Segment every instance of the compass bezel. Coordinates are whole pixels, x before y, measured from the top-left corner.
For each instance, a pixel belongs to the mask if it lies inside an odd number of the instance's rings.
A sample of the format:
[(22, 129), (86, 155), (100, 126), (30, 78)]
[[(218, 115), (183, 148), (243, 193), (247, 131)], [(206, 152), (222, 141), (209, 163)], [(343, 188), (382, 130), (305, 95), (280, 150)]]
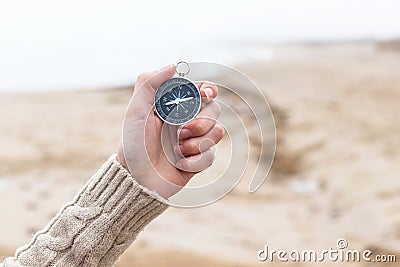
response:
[[(179, 126), (188, 123), (196, 117), (200, 111), (202, 104), (202, 102), (199, 88), (195, 83), (185, 78), (181, 77), (174, 77), (169, 79), (159, 86), (156, 91), (154, 99), (156, 113), (160, 119), (169, 124)], [(188, 117), (175, 119), (171, 115), (167, 114), (166, 115), (161, 106), (162, 106), (161, 99), (166, 92), (171, 90), (179, 85), (183, 85), (187, 86), (192, 89), (194, 95), (195, 107), (191, 113)]]

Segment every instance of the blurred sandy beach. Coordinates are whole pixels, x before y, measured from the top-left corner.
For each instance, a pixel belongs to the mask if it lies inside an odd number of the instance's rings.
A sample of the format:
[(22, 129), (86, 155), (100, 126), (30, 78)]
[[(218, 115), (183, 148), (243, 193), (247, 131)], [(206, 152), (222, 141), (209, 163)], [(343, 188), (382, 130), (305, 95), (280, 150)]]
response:
[[(400, 122), (398, 118), (400, 98), (400, 51), (398, 43), (349, 42), (332, 44), (318, 43), (271, 46), (275, 56), (270, 60), (250, 62), (237, 67), (257, 83), (271, 103), (276, 121), (278, 140), (276, 160), (268, 179), (256, 194), (247, 194), (247, 183), (241, 183), (231, 194), (214, 204), (198, 209), (179, 209), (171, 208), (149, 225), (134, 244), (123, 256), (118, 266), (259, 266), (256, 253), (266, 245), (275, 249), (314, 249), (318, 251), (334, 247), (338, 238), (345, 238), (352, 249), (371, 249), (382, 253), (395, 254), (400, 262)], [(0, 98), (1, 137), (0, 142), (0, 210), (7, 219), (0, 220), (0, 256), (11, 256), (16, 248), (29, 241), (33, 233), (45, 226), (63, 204), (71, 199), (85, 182), (118, 147), (124, 114), (131, 92), (131, 88), (117, 88), (112, 90), (61, 91), (29, 93), (1, 93)], [(217, 149), (222, 152), (230, 148), (223, 142)]]

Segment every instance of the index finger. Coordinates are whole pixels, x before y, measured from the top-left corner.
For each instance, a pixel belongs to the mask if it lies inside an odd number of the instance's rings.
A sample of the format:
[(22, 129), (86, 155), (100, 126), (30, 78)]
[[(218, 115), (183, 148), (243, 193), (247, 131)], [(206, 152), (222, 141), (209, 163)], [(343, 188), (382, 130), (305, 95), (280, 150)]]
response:
[(208, 81), (202, 81), (200, 82), (196, 82), (197, 85), (200, 91), (200, 94), (203, 99), (204, 102), (207, 103), (211, 101), (218, 95), (218, 87), (215, 83)]

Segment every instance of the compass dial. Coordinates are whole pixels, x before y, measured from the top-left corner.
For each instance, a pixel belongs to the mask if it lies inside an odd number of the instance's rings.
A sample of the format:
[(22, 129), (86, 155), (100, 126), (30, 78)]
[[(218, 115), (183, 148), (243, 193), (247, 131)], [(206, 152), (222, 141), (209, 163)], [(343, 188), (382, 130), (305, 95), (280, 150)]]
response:
[(159, 117), (164, 121), (170, 124), (177, 125), (182, 125), (193, 119), (198, 113), (201, 107), (201, 98), (199, 90), (195, 84), (187, 79), (180, 77), (176, 77), (168, 80), (161, 85), (157, 90), (155, 96), (155, 109)]

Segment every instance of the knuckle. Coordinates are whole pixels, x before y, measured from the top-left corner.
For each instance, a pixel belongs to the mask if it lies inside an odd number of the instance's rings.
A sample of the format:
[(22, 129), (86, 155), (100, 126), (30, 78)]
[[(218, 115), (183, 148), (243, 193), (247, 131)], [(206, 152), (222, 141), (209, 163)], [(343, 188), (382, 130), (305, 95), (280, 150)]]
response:
[(187, 144), (187, 150), (189, 153), (193, 153), (196, 152), (197, 147), (195, 143), (193, 142), (188, 141)]
[(202, 120), (199, 120), (196, 126), (196, 131), (199, 135), (203, 135), (207, 132), (204, 124)]

